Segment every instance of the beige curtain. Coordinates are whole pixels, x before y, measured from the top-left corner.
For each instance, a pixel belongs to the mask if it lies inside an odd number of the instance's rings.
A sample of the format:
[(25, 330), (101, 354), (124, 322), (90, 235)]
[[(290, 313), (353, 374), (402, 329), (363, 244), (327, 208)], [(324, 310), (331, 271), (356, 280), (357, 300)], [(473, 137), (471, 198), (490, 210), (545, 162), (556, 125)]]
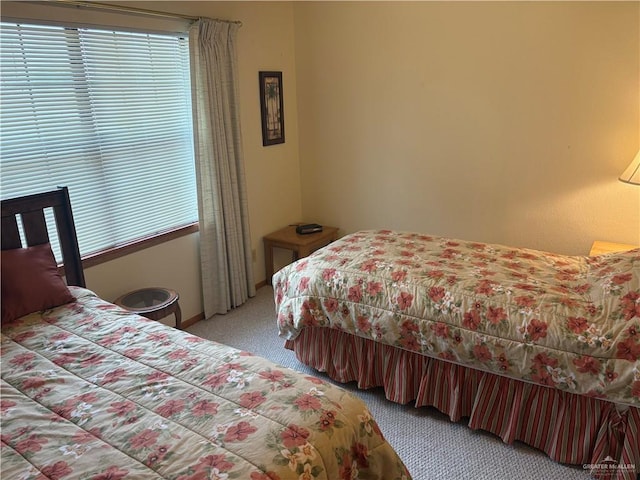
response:
[(200, 248), (205, 318), (218, 313), (225, 313), (255, 295), (248, 213), (239, 112), (237, 77), (236, 40), (239, 24), (207, 19), (201, 19), (191, 27), (189, 36), (193, 101), (196, 169), (200, 231)]

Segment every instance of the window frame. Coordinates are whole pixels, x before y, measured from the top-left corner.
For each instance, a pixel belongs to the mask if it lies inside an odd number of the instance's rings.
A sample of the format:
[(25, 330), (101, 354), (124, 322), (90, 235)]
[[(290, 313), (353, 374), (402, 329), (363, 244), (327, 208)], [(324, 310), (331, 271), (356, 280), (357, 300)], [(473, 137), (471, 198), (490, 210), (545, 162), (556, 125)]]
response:
[(130, 242), (110, 248), (87, 254), (81, 257), (83, 268), (87, 268), (111, 261), (157, 245), (163, 244), (178, 238), (199, 232), (199, 222), (194, 222), (184, 226), (171, 228), (161, 232), (136, 239)]
[[(166, 229), (133, 239), (115, 246), (83, 254), (81, 258), (83, 268), (90, 268), (134, 253), (154, 246), (166, 243), (179, 238), (199, 232), (199, 222), (196, 218), (194, 222), (177, 226), (173, 226)], [(80, 29), (85, 28), (90, 29), (111, 30), (147, 34), (156, 34), (180, 37), (188, 37), (188, 33), (183, 31), (167, 31), (163, 29), (147, 29), (133, 28), (123, 25), (60, 21), (38, 18), (24, 18), (7, 16), (2, 18), (2, 22), (51, 26), (74, 29)], [(64, 274), (64, 264), (59, 264), (59, 270)]]

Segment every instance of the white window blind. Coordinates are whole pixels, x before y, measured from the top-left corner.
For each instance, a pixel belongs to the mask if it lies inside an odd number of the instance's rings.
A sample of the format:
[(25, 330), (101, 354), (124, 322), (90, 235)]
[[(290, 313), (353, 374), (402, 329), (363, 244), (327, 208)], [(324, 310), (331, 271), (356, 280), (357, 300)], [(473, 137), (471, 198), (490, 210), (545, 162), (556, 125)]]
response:
[(188, 39), (177, 36), (50, 26), (1, 23), (0, 47), (1, 51), (0, 173), (2, 199), (54, 189), (59, 185), (69, 188), (82, 255), (123, 244), (197, 221), (197, 208), (189, 68)]

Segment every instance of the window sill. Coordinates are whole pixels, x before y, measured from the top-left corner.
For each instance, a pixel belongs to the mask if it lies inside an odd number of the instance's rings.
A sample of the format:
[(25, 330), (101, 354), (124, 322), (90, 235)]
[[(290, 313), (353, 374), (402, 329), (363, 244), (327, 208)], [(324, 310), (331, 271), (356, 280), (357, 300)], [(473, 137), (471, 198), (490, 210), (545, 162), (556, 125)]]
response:
[(84, 269), (104, 263), (133, 253), (148, 248), (191, 234), (199, 231), (199, 224), (196, 222), (185, 226), (159, 233), (152, 236), (141, 238), (125, 244), (112, 248), (93, 253), (82, 257), (82, 264)]

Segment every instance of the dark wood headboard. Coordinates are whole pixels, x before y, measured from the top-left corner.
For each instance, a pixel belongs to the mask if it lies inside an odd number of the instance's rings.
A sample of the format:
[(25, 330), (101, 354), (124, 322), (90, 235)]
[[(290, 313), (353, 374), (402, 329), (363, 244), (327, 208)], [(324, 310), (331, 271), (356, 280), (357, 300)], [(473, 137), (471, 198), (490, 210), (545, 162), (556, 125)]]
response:
[[(57, 190), (10, 199), (1, 201), (1, 249), (5, 250), (37, 245), (50, 242), (49, 234), (46, 223), (44, 210), (50, 206), (53, 210), (57, 233), (62, 253), (64, 269), (67, 284), (85, 287), (85, 281), (68, 190), (65, 186)], [(27, 245), (23, 245), (19, 232), (18, 223), (20, 217)]]

